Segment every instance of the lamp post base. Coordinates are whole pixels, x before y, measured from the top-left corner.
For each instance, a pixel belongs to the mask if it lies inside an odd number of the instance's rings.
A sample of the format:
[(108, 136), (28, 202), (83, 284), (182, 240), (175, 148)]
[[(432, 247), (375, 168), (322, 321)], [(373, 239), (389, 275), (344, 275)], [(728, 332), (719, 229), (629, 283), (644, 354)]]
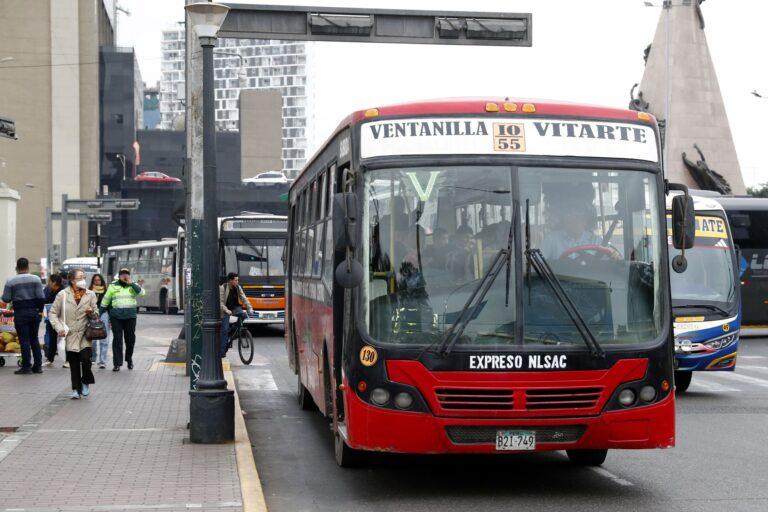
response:
[(190, 442), (200, 444), (216, 444), (234, 441), (235, 436), (234, 429), (234, 391), (225, 389), (199, 390), (190, 391)]

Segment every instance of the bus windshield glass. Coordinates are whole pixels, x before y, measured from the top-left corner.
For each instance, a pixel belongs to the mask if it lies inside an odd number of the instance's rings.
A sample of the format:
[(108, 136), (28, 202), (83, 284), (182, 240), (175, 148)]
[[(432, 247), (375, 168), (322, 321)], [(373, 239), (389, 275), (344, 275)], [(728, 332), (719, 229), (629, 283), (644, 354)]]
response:
[(244, 235), (238, 237), (222, 239), (223, 251), (223, 262), (226, 273), (235, 272), (242, 278), (275, 277), (284, 277), (283, 254), (286, 240), (277, 238), (267, 239), (251, 238)]
[[(737, 290), (733, 266), (731, 241), (729, 239), (724, 219), (714, 216), (704, 216), (696, 215), (697, 230), (694, 248), (686, 250), (687, 268), (683, 274), (671, 272), (671, 283), (673, 307), (714, 306), (733, 315)], [(670, 244), (669, 249), (670, 260), (680, 254), (680, 250), (674, 249)]]
[[(551, 285), (529, 266), (525, 250), (539, 251), (601, 346), (653, 343), (661, 333), (663, 292), (659, 274), (661, 250), (656, 176), (648, 172), (505, 166), (497, 165), (400, 168), (372, 170), (365, 174), (363, 237), (365, 277), (360, 311), (368, 333), (376, 342), (410, 346), (439, 345), (475, 292), (483, 294), (471, 318), (461, 320), (463, 328), (452, 349), (499, 350), (560, 345), (586, 348), (585, 341)], [(493, 262), (511, 243), (512, 252), (504, 268), (491, 279), (485, 278)]]

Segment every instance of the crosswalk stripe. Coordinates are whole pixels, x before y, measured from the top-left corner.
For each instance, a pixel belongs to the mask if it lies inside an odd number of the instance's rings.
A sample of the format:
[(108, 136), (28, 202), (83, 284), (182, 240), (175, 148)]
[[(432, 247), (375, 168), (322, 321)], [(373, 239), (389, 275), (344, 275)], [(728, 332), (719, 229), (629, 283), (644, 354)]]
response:
[(747, 370), (755, 371), (763, 373), (768, 373), (768, 367), (755, 365), (740, 364), (737, 368), (740, 370), (744, 369)]
[(719, 384), (712, 382), (707, 382), (700, 379), (698, 375), (694, 379), (691, 385), (695, 389), (699, 387), (704, 388), (704, 390), (712, 392), (740, 392), (740, 389), (727, 386)]
[(236, 380), (240, 391), (277, 391), (278, 388), (273, 377), (272, 372), (268, 369), (259, 369), (240, 370), (235, 373)]
[(768, 381), (758, 378), (731, 372), (712, 372), (710, 375), (713, 377), (723, 378), (747, 383), (753, 384), (760, 387), (768, 388)]

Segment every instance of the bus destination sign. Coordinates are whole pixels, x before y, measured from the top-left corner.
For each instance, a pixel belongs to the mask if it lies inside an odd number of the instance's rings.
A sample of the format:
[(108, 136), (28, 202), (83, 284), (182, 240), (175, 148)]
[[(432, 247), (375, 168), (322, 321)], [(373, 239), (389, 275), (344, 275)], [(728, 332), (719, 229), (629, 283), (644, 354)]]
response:
[(361, 158), (408, 155), (465, 155), (522, 154), (526, 155), (618, 158), (657, 162), (659, 158), (654, 130), (650, 125), (607, 121), (580, 120), (576, 119), (463, 118), (423, 118), (383, 120), (367, 122), (361, 126)]

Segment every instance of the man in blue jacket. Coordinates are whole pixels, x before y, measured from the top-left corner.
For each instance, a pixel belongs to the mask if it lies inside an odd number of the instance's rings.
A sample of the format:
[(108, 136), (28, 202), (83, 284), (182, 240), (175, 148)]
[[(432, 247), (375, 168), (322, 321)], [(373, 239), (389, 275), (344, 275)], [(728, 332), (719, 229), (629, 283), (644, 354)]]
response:
[[(42, 373), (42, 356), (39, 341), (38, 332), (45, 300), (43, 286), (40, 278), (29, 273), (29, 261), (25, 258), (18, 258), (16, 267), (17, 275), (12, 277), (6, 282), (2, 296), (2, 301), (6, 303), (12, 303), (15, 328), (21, 345), (22, 357), (22, 367), (14, 373), (21, 374)], [(34, 358), (34, 364), (31, 364), (31, 354)]]

